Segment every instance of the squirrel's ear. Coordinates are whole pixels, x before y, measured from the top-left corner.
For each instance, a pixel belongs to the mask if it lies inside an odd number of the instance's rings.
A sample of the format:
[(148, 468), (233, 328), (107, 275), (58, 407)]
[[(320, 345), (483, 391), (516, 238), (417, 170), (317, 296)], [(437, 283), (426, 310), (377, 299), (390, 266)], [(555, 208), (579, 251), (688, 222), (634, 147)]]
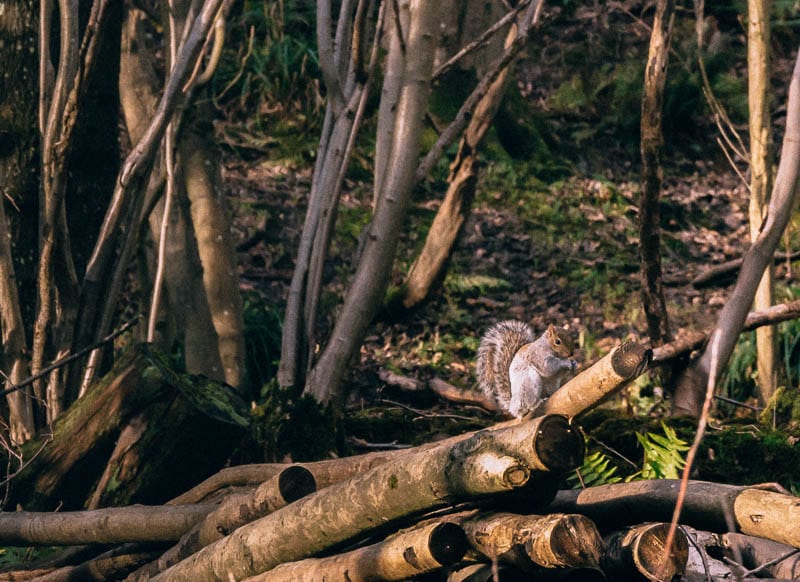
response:
[(553, 337), (557, 335), (557, 333), (555, 328), (553, 324), (552, 323), (548, 325), (547, 332), (548, 337), (552, 338)]

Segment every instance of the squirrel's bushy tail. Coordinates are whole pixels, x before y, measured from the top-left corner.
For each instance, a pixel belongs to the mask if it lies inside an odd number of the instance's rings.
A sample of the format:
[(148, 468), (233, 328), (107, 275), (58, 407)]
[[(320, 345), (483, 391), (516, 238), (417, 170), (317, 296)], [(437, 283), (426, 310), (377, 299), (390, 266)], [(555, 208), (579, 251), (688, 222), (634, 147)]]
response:
[(509, 376), (509, 367), (516, 353), (522, 346), (535, 340), (532, 328), (525, 323), (514, 320), (498, 322), (490, 328), (481, 339), (477, 355), (476, 372), (478, 383), (482, 391), (486, 396), (496, 398), (502, 409), (506, 410), (511, 396), (511, 390)]

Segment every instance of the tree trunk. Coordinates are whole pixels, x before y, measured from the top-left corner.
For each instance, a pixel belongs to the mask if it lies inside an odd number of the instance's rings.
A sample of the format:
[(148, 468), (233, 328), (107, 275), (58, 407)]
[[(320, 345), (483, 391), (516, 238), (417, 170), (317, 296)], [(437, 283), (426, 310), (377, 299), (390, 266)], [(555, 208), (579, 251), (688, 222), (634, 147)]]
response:
[(289, 465), (274, 477), (263, 482), (252, 492), (228, 495), (220, 504), (193, 527), (185, 531), (178, 543), (163, 554), (155, 561), (141, 568), (129, 578), (129, 582), (140, 580), (145, 582), (162, 571), (185, 559), (202, 548), (221, 539), (238, 528), (254, 520), (265, 516), (315, 491), (316, 487), (313, 476), (309, 470), (297, 465)]
[(151, 504), (163, 503), (219, 469), (229, 455), (249, 421), (245, 406), (228, 386), (197, 376), (180, 375), (173, 371), (163, 356), (154, 355), (148, 359), (149, 370), (157, 369), (168, 389), (158, 401), (141, 408), (138, 415), (129, 421), (119, 438), (91, 499), (92, 508), (140, 503)]
[[(770, 184), (771, 160), (770, 149), (771, 145), (770, 90), (770, 0), (748, 0), (748, 42), (748, 89), (750, 152), (750, 169), (751, 173), (749, 215), (751, 241), (756, 240), (766, 214)], [(772, 325), (756, 329), (757, 361), (757, 382), (759, 402), (764, 406), (776, 389), (778, 369), (776, 328)], [(768, 309), (774, 301), (773, 282), (774, 268), (771, 263), (766, 269), (755, 293), (754, 310)]]
[(191, 113), (191, 127), (184, 127), (179, 142), (179, 158), (182, 164), (182, 176), (189, 202), (192, 224), (202, 266), (202, 282), (217, 341), (215, 349), (221, 362), (222, 373), (219, 379), (236, 388), (243, 389), (245, 380), (243, 307), (239, 287), (239, 276), (231, 233), (230, 216), (224, 197), (219, 172), (219, 157), (212, 139), (213, 132), (208, 111), (203, 107), (196, 106)]
[(648, 326), (648, 332), (652, 345), (656, 346), (670, 341), (671, 334), (662, 281), (660, 242), (660, 220), (659, 201), (663, 170), (660, 158), (663, 145), (662, 124), (663, 100), (672, 31), (674, 0), (659, 0), (656, 5), (656, 12), (651, 36), (642, 97), (641, 129), (642, 187), (639, 206), (639, 249), (642, 283), (642, 300)]
[[(5, 378), (4, 386), (8, 388), (27, 377), (29, 369), (26, 353), (27, 347), (17, 287), (18, 283), (11, 253), (12, 233), (4, 208), (6, 196), (21, 206), (36, 200), (38, 194), (37, 169), (38, 162), (37, 101), (36, 59), (37, 3), (26, 0), (16, 0), (4, 4), (4, 9), (0, 14), (0, 35), (7, 39), (16, 39), (0, 45), (0, 70), (5, 71), (0, 77), (0, 130), (4, 144), (0, 157), (0, 181), (4, 194), (0, 204), (0, 327), (2, 331), (2, 357), (0, 365)], [(22, 443), (34, 435), (35, 429), (32, 404), (30, 398), (30, 387), (7, 395), (10, 437), (14, 443)]]
[(403, 84), (396, 113), (392, 147), (393, 159), (387, 170), (384, 186), (385, 194), (380, 195), (373, 221), (369, 227), (363, 255), (345, 298), (344, 304), (329, 341), (307, 380), (305, 391), (322, 403), (338, 401), (341, 394), (341, 383), (350, 360), (356, 353), (367, 327), (379, 307), (387, 286), (401, 228), (410, 202), (421, 143), (422, 123), (427, 107), (435, 41), (435, 32), (440, 23), (437, 4), (429, 2), (412, 2), (407, 50), (418, 57), (407, 61)]
[[(478, 149), (501, 104), (514, 61), (507, 63), (478, 103), (461, 140), (456, 157), (451, 165), (447, 191), (428, 233), (422, 250), (410, 268), (405, 285), (403, 307), (410, 310), (428, 298), (433, 287), (439, 285), (444, 279), (447, 263), (470, 212), (478, 178)], [(512, 24), (506, 37), (506, 48), (511, 46), (518, 33), (517, 26)]]
[(108, 456), (121, 429), (146, 403), (155, 401), (163, 396), (161, 381), (145, 382), (141, 374), (147, 366), (145, 358), (136, 350), (132, 350), (126, 357), (122, 358), (108, 375), (94, 385), (81, 401), (73, 405), (54, 425), (52, 437), (40, 438), (27, 444), (23, 451), (24, 458), (30, 460), (21, 473), (14, 477), (8, 506), (18, 504), (27, 509), (51, 509), (59, 505), (66, 509), (73, 509), (82, 507)]
[(0, 544), (14, 546), (39, 545), (69, 545), (98, 543), (113, 544), (128, 542), (154, 542), (175, 541), (211, 511), (214, 505), (159, 506), (140, 506), (112, 508), (89, 511), (34, 513), (30, 512), (0, 512)]
[(664, 550), (669, 528), (668, 523), (650, 523), (630, 527), (606, 536), (605, 541), (606, 549), (602, 562), (602, 570), (612, 579), (628, 580), (633, 579), (644, 579), (656, 582), (670, 582), (685, 571), (689, 553), (689, 542), (685, 533), (678, 529), (670, 551), (666, 556)]
[(767, 217), (757, 239), (745, 254), (742, 268), (731, 296), (719, 314), (716, 326), (710, 337), (709, 345), (717, 345), (715, 350), (705, 349), (701, 357), (679, 376), (673, 400), (673, 413), (697, 416), (702, 409), (709, 377), (715, 384), (732, 353), (749, 311), (757, 288), (767, 264), (771, 261), (780, 238), (790, 219), (796, 195), (798, 176), (800, 172), (800, 54), (798, 54), (789, 87), (786, 127), (780, 161), (771, 196)]

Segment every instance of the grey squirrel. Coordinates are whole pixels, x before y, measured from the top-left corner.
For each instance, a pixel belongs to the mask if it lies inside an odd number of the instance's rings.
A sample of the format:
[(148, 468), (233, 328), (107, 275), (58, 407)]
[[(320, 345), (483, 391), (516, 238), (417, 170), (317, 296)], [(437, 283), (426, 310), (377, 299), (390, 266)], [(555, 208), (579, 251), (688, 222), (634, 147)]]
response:
[(543, 401), (554, 393), (577, 367), (577, 362), (570, 358), (573, 350), (572, 340), (566, 333), (558, 330), (551, 324), (543, 334), (537, 338), (529, 324), (509, 319), (495, 324), (483, 335), (478, 349), (476, 370), (479, 385), (483, 393), (496, 401), (500, 409), (517, 418), (535, 410)]

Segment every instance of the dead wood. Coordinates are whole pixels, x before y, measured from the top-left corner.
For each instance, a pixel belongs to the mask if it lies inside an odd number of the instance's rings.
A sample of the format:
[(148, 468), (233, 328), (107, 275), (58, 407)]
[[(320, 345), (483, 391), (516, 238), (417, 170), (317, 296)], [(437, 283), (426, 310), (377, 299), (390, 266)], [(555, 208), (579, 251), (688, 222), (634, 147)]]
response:
[(136, 506), (87, 511), (65, 512), (0, 512), (0, 545), (71, 545), (91, 543), (102, 543), (113, 544), (136, 541), (147, 542), (176, 541), (214, 508), (210, 505), (185, 505), (176, 507), (156, 506)]
[(744, 567), (748, 568), (752, 574), (764, 572), (779, 578), (800, 579), (800, 549), (788, 545), (757, 537), (734, 533), (726, 533), (721, 536), (721, 541), (727, 556), (732, 559), (736, 559), (740, 556)]
[[(653, 364), (658, 364), (687, 354), (692, 351), (700, 348), (708, 340), (708, 331), (688, 331), (672, 342), (653, 348)], [(766, 309), (749, 313), (742, 331), (751, 331), (759, 327), (796, 319), (800, 316), (800, 300), (779, 304)]]
[[(704, 270), (694, 278), (692, 279), (691, 283), (695, 288), (700, 289), (716, 285), (724, 285), (734, 281), (743, 262), (742, 257), (714, 265)], [(795, 251), (791, 253), (780, 253), (775, 255), (773, 259), (774, 264), (777, 265), (783, 262), (793, 262), (800, 259), (800, 251)]]
[(145, 382), (142, 374), (147, 365), (141, 350), (135, 349), (119, 361), (109, 374), (94, 385), (80, 401), (73, 404), (65, 414), (54, 423), (52, 437), (43, 437), (30, 442), (23, 448), (23, 457), (31, 462), (13, 479), (9, 505), (21, 505), (27, 509), (48, 509), (58, 504), (67, 510), (82, 507), (90, 488), (99, 476), (88, 467), (102, 467), (107, 456), (122, 427), (144, 406), (165, 396), (169, 389), (157, 380)]
[(646, 523), (612, 533), (605, 538), (606, 548), (602, 561), (602, 569), (610, 579), (645, 579), (654, 582), (668, 582), (685, 571), (689, 552), (689, 543), (685, 534), (679, 530), (665, 561), (664, 549), (669, 527), (668, 523)]
[(75, 566), (65, 566), (35, 578), (36, 582), (102, 582), (117, 579), (125, 573), (152, 559), (154, 555), (164, 547), (160, 545), (155, 546), (149, 545), (137, 553), (132, 553), (127, 550), (127, 546), (123, 545), (108, 551), (95, 559)]
[(540, 410), (541, 414), (564, 414), (568, 416), (575, 416), (595, 406), (617, 390), (640, 375), (648, 366), (652, 358), (652, 351), (635, 342), (627, 342), (613, 350), (590, 367), (571, 379), (548, 399)]
[(176, 581), (249, 576), (266, 571), (282, 563), (301, 559), (385, 524), (389, 521), (477, 496), (510, 491), (524, 486), (536, 471), (564, 471), (581, 463), (583, 449), (582, 436), (570, 426), (565, 416), (547, 416), (492, 431), (481, 431), (454, 443), (448, 443), (412, 454), (405, 452), (392, 463), (380, 465), (365, 473), (301, 499), (286, 507), (240, 528), (225, 538), (207, 547), (152, 579)]
[(521, 515), (503, 512), (491, 513), (468, 512), (447, 517), (463, 527), (473, 548), (487, 558), (513, 564), (524, 570), (530, 570), (533, 563), (544, 568), (569, 567), (599, 566), (603, 543), (602, 538), (591, 520), (581, 515), (554, 514), (548, 515)]
[(191, 527), (183, 532), (179, 542), (165, 553), (157, 560), (140, 569), (130, 578), (134, 580), (146, 580), (189, 556), (204, 547), (222, 538), (241, 526), (269, 514), (282, 507), (315, 491), (316, 487), (313, 476), (309, 470), (301, 466), (292, 465), (285, 468), (277, 475), (261, 484), (252, 492), (229, 495), (213, 510)]
[[(689, 480), (681, 521), (696, 528), (719, 532), (729, 532), (729, 518), (739, 532), (791, 545), (800, 548), (800, 530), (796, 525), (800, 520), (800, 508), (795, 497), (755, 488)], [(605, 485), (577, 491), (560, 491), (546, 510), (585, 514), (601, 526), (615, 527), (653, 521), (668, 521), (672, 518), (679, 487), (680, 480), (655, 480)]]
[(298, 582), (315, 582), (321, 580), (340, 580), (350, 582), (363, 582), (373, 580), (403, 580), (421, 574), (434, 571), (455, 563), (463, 557), (468, 546), (467, 538), (462, 528), (451, 522), (433, 522), (423, 526), (400, 532), (379, 543), (325, 558), (309, 559), (280, 565), (268, 572), (247, 578), (245, 582), (278, 582), (290, 580)]

